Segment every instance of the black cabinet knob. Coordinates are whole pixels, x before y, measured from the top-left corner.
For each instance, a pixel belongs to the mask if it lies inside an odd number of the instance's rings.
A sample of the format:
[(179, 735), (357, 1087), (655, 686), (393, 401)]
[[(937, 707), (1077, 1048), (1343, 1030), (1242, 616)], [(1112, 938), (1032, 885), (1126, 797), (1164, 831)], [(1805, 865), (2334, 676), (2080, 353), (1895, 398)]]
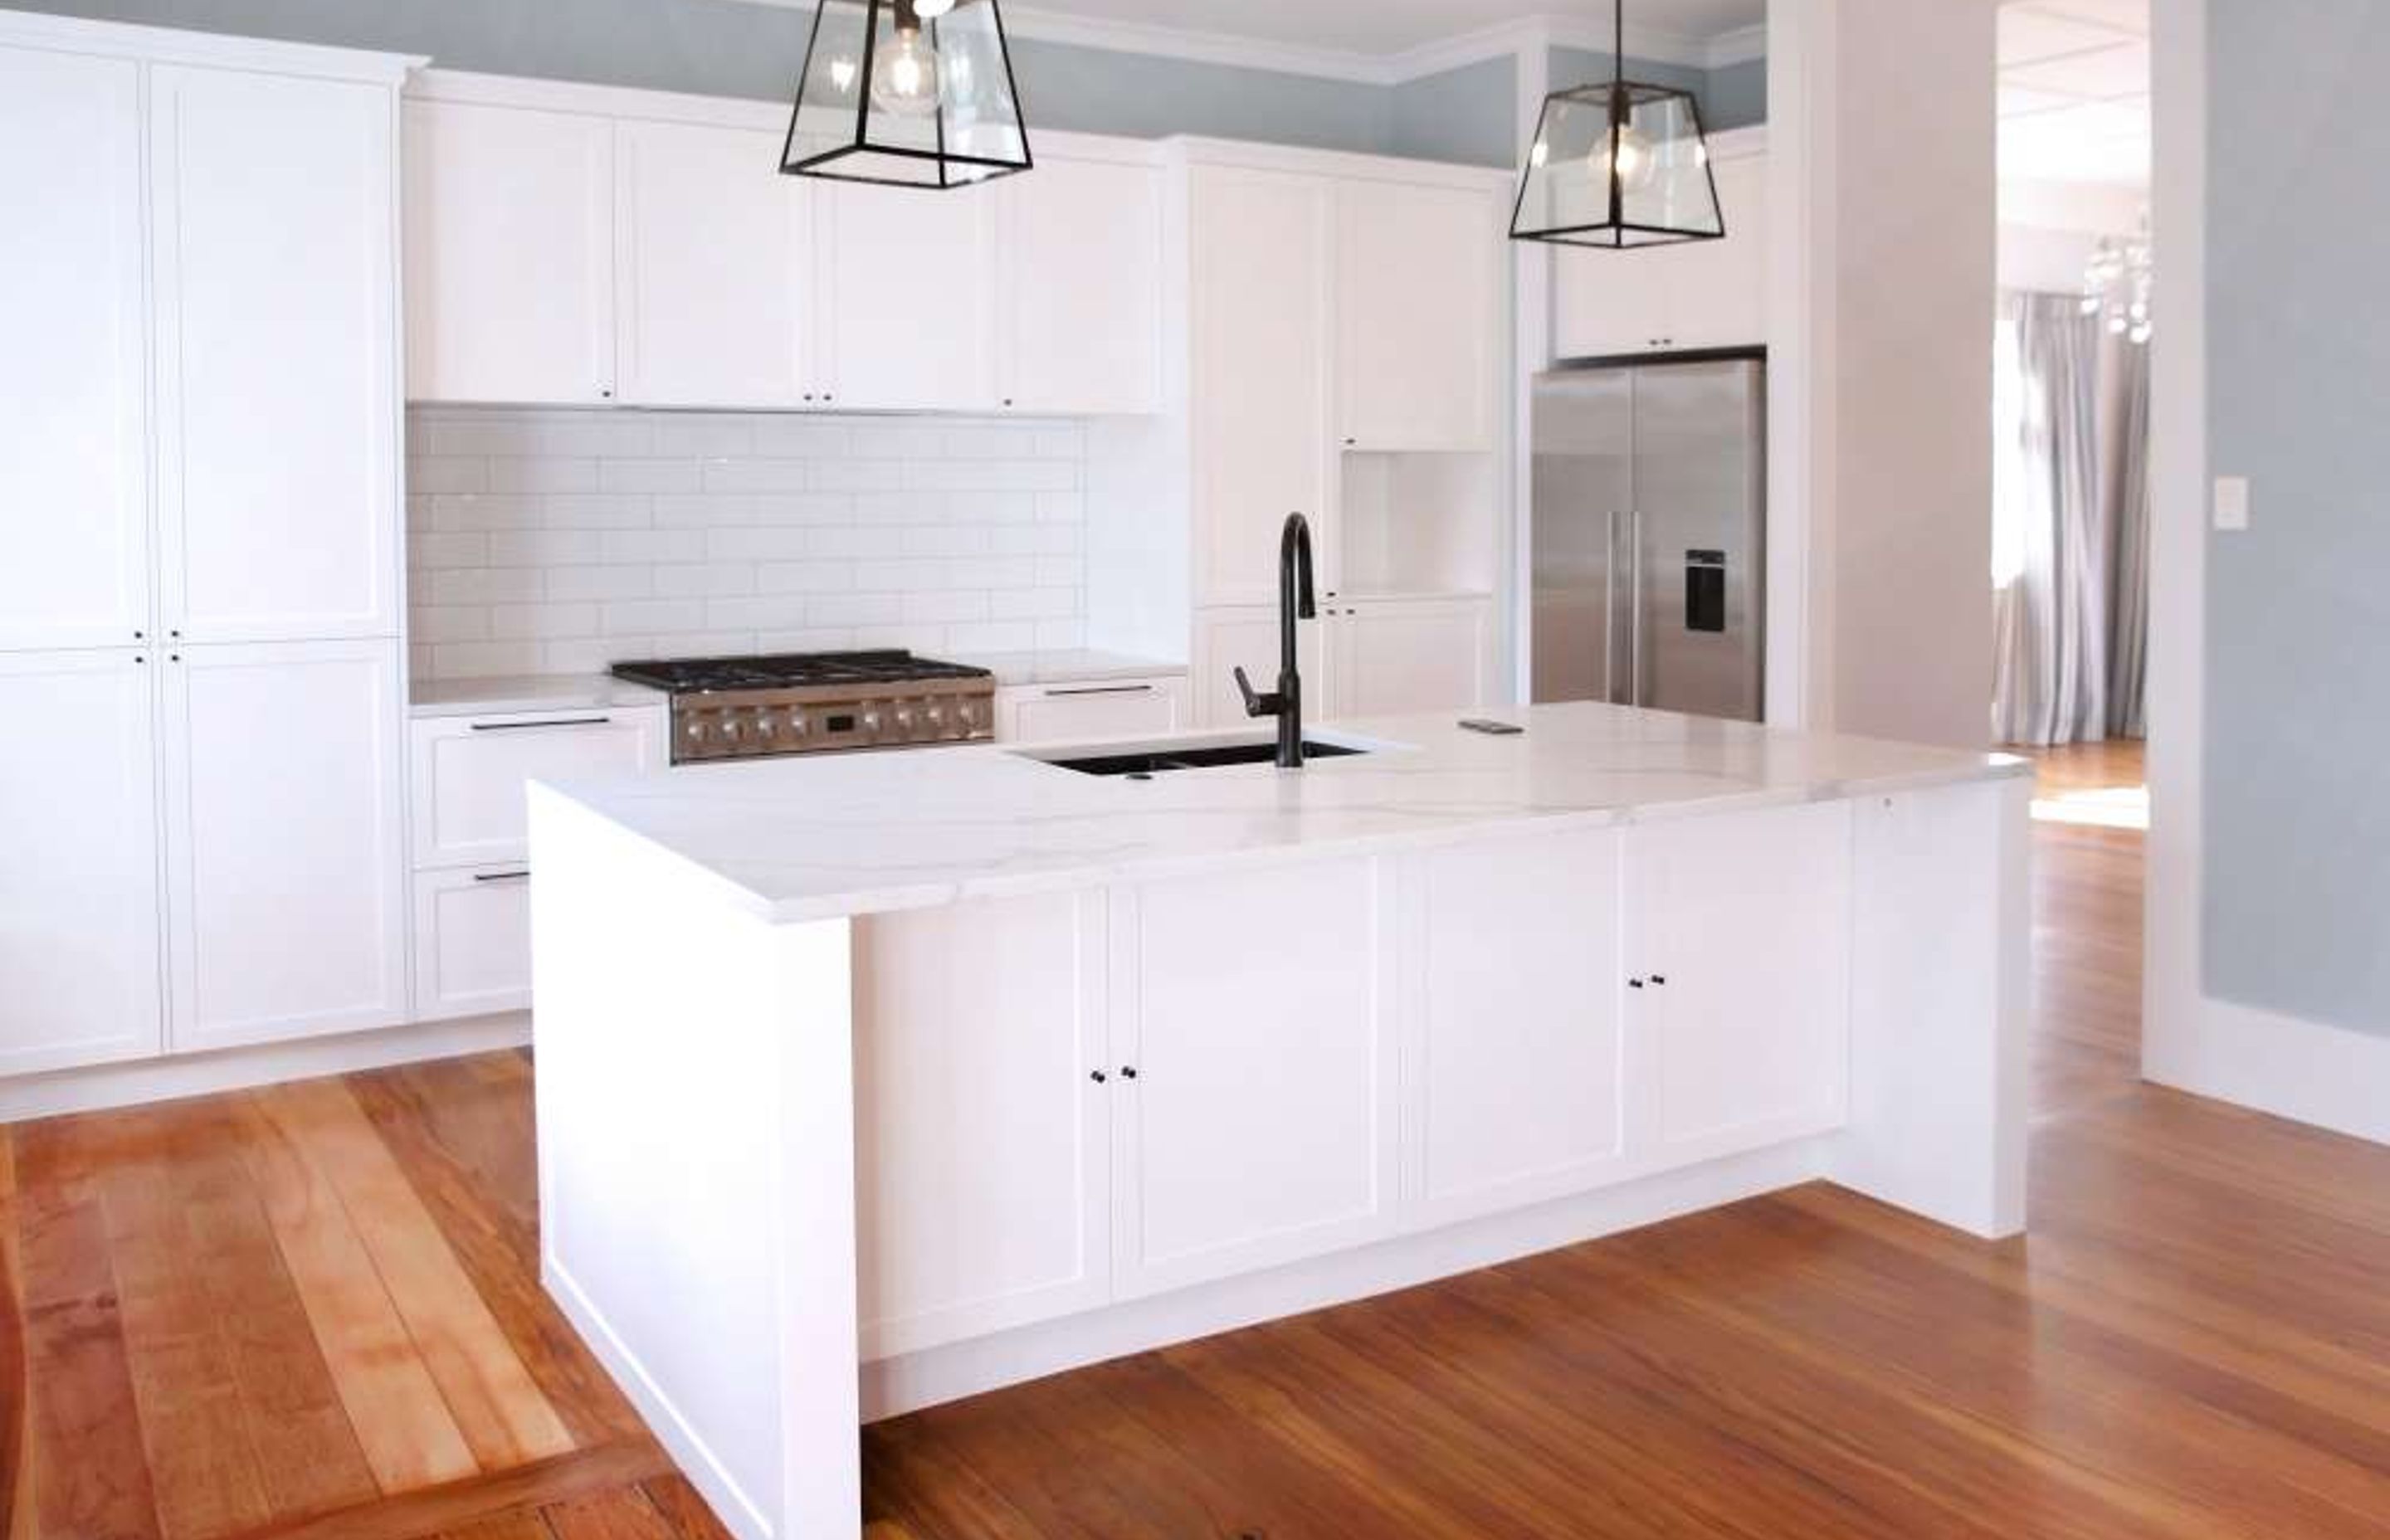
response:
[(1631, 979), (1628, 982), (1628, 986), (1633, 989), (1641, 990), (1646, 987), (1645, 981), (1641, 979)]
[(1106, 1073), (1099, 1069), (1091, 1072), (1091, 1081), (1096, 1084), (1106, 1084), (1108, 1080)]
[(1132, 1080), (1138, 1078), (1138, 1072), (1134, 1066), (1123, 1066), (1120, 1072), (1124, 1079)]
[(1650, 981), (1654, 986), (1665, 987), (1668, 982), (1664, 976), (1653, 975)]

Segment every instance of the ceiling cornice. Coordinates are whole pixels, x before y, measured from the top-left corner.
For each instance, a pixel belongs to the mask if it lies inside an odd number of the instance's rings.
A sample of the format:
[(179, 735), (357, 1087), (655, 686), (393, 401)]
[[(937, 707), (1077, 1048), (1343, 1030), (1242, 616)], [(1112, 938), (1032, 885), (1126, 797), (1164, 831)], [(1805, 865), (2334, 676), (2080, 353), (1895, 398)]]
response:
[[(1585, 19), (1540, 16), (1502, 23), (1389, 55), (1262, 41), (1232, 34), (1093, 18), (1008, 4), (1003, 11), (1007, 29), (1019, 37), (1063, 45), (1378, 85), (1394, 85), (1539, 47), (1562, 46), (1608, 54), (1613, 37), (1608, 24)], [(1754, 26), (1707, 39), (1630, 24), (1626, 35), (1627, 52), (1636, 58), (1705, 70), (1765, 56), (1765, 28)], [(811, 9), (805, 0), (745, 0), (793, 9)]]

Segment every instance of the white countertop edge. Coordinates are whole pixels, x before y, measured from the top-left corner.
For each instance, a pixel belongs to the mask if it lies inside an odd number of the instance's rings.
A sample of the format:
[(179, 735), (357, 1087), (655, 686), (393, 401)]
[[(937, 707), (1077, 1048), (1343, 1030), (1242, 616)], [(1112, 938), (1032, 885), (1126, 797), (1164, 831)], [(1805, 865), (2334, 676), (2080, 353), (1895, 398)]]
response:
[[(1429, 830), (1338, 837), (1245, 850), (1150, 857), (953, 882), (896, 883), (822, 898), (774, 901), (662, 841), (609, 817), (616, 828), (702, 875), (739, 908), (771, 924), (797, 924), (937, 908), (972, 901), (1016, 898), (1135, 882), (1308, 864), (1318, 860), (1448, 848), (1504, 833), (1559, 832), (1663, 823), (1718, 815), (2024, 779), (2036, 775), (2030, 761), (1993, 752), (1978, 763), (1792, 788), (1765, 789), (1625, 807), (1532, 815), (1493, 815)], [(563, 788), (535, 780), (531, 783), (605, 818), (608, 815)]]
[(532, 675), (413, 681), (410, 690), (409, 716), (416, 719), (486, 716), (542, 715), (556, 712), (642, 709), (665, 705), (669, 697), (649, 687), (601, 674), (584, 675)]
[(995, 674), (999, 687), (1009, 688), (1137, 679), (1183, 678), (1189, 674), (1189, 665), (1086, 648), (1029, 652), (961, 654), (951, 661), (970, 666), (986, 669)]

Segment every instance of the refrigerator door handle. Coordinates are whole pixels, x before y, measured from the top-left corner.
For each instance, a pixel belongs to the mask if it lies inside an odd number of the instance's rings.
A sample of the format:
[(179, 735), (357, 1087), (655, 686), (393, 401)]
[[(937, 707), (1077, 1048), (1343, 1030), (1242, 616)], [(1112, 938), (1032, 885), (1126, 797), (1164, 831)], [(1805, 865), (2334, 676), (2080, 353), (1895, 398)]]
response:
[(1631, 515), (1632, 609), (1631, 612), (1632, 644), (1630, 650), (1630, 703), (1638, 710), (1643, 704), (1643, 687), (1642, 651), (1646, 621), (1643, 599), (1644, 564), (1644, 523), (1642, 512), (1636, 510)]
[(1620, 513), (1614, 508), (1609, 511), (1604, 562), (1605, 581), (1602, 648), (1604, 668), (1602, 699), (1605, 703), (1616, 704), (1617, 693), (1615, 687), (1616, 659), (1615, 599), (1617, 554)]

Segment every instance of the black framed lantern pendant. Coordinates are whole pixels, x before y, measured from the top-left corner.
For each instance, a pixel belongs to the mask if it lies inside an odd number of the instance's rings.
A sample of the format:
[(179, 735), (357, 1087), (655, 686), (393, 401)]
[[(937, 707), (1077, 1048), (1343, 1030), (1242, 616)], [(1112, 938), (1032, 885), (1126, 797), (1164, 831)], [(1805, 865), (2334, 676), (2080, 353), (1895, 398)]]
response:
[(819, 0), (782, 160), (783, 173), (938, 189), (967, 186), (1033, 168), (1033, 164), (997, 0)]
[(1622, 0), (1616, 0), (1613, 81), (1554, 92), (1546, 99), (1523, 175), (1510, 234), (1514, 239), (1617, 249), (1723, 238), (1726, 231), (1696, 98), (1689, 91), (1627, 80)]

